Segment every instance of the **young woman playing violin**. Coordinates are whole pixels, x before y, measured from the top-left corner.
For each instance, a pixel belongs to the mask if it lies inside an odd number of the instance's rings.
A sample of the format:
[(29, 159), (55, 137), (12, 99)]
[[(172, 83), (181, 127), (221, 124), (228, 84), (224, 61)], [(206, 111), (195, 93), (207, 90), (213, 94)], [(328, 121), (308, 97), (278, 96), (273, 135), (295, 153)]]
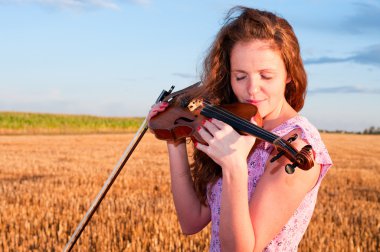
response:
[[(231, 9), (205, 60), (201, 86), (197, 90), (197, 94), (219, 105), (239, 102), (255, 105), (262, 119), (262, 128), (286, 139), (296, 134), (300, 137), (291, 143), (297, 150), (308, 144), (312, 146), (311, 154), (314, 165), (307, 170), (296, 169), (292, 175), (285, 172), (284, 166), (290, 162), (287, 158), (282, 157), (273, 162), (268, 161), (279, 153), (272, 145), (253, 136), (239, 133), (231, 126), (214, 118), (203, 121), (197, 132), (205, 142), (194, 141), (194, 162), (190, 165), (188, 159), (186, 144), (183, 140), (167, 142), (170, 164), (172, 192), (176, 210), (183, 233), (192, 234), (199, 232), (212, 221), (210, 251), (295, 251), (311, 219), (321, 182), (332, 162), (316, 128), (309, 123), (307, 119), (298, 114), (304, 103), (307, 81), (296, 36), (287, 21), (269, 12), (242, 7), (236, 7)], [(172, 105), (167, 102), (162, 102), (153, 106), (148, 117), (148, 121), (158, 116)]]

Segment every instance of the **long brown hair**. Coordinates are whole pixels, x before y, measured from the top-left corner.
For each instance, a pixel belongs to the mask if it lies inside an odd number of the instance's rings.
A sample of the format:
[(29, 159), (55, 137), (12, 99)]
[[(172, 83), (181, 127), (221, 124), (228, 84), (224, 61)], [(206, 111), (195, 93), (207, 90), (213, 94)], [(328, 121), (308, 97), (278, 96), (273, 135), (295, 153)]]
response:
[[(300, 111), (303, 106), (306, 93), (307, 79), (300, 53), (299, 43), (291, 26), (286, 20), (270, 12), (238, 6), (231, 9), (226, 16), (224, 25), (220, 30), (210, 48), (204, 62), (202, 77), (202, 85), (200, 92), (203, 96), (217, 104), (225, 104), (236, 102), (237, 99), (232, 90), (230, 82), (230, 55), (234, 45), (239, 41), (264, 40), (271, 42), (273, 47), (280, 52), (291, 81), (287, 83), (284, 95), (287, 101), (296, 111)], [(196, 192), (201, 202), (206, 205), (207, 194), (207, 184), (214, 184), (222, 175), (221, 167), (205, 154), (195, 148), (194, 153), (194, 162), (192, 165), (192, 172)]]

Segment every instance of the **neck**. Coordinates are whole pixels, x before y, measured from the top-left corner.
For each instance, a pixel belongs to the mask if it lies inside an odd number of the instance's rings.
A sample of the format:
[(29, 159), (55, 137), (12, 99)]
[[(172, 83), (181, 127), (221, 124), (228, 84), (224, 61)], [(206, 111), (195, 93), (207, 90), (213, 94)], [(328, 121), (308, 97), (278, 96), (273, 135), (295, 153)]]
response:
[(271, 131), (282, 123), (293, 117), (297, 115), (297, 112), (285, 101), (279, 105), (273, 112), (269, 114), (264, 118), (263, 119), (263, 128), (269, 131)]

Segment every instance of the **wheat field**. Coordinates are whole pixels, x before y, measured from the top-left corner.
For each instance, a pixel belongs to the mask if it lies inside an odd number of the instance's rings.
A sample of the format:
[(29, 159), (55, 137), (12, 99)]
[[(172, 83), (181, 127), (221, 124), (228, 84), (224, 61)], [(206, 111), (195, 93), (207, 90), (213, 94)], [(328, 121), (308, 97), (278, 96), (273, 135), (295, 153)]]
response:
[[(84, 135), (38, 135), (0, 136), (0, 251), (62, 251), (65, 245), (134, 135), (130, 134), (88, 134)], [(126, 165), (75, 246), (73, 251), (207, 251), (210, 236), (209, 227), (194, 236), (184, 236), (180, 231), (171, 197), (167, 155), (165, 143), (154, 138), (151, 134), (146, 134)], [(380, 251), (380, 136), (332, 134), (322, 134), (334, 163), (322, 184), (316, 208), (310, 225), (299, 247), (299, 251)]]

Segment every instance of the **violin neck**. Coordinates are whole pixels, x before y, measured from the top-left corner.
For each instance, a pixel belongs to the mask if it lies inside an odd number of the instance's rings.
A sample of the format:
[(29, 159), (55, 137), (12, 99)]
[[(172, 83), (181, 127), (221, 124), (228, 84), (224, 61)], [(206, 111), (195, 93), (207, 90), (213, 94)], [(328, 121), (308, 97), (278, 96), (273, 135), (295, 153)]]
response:
[[(245, 119), (232, 114), (228, 111), (223, 108), (210, 105), (206, 105), (201, 111), (200, 113), (205, 116), (210, 118), (214, 118), (224, 122), (231, 126), (235, 129), (239, 131), (245, 132), (267, 142), (268, 142), (282, 149), (288, 147), (288, 143), (282, 139), (278, 136), (258, 126)], [(291, 148), (291, 152), (296, 151)]]

